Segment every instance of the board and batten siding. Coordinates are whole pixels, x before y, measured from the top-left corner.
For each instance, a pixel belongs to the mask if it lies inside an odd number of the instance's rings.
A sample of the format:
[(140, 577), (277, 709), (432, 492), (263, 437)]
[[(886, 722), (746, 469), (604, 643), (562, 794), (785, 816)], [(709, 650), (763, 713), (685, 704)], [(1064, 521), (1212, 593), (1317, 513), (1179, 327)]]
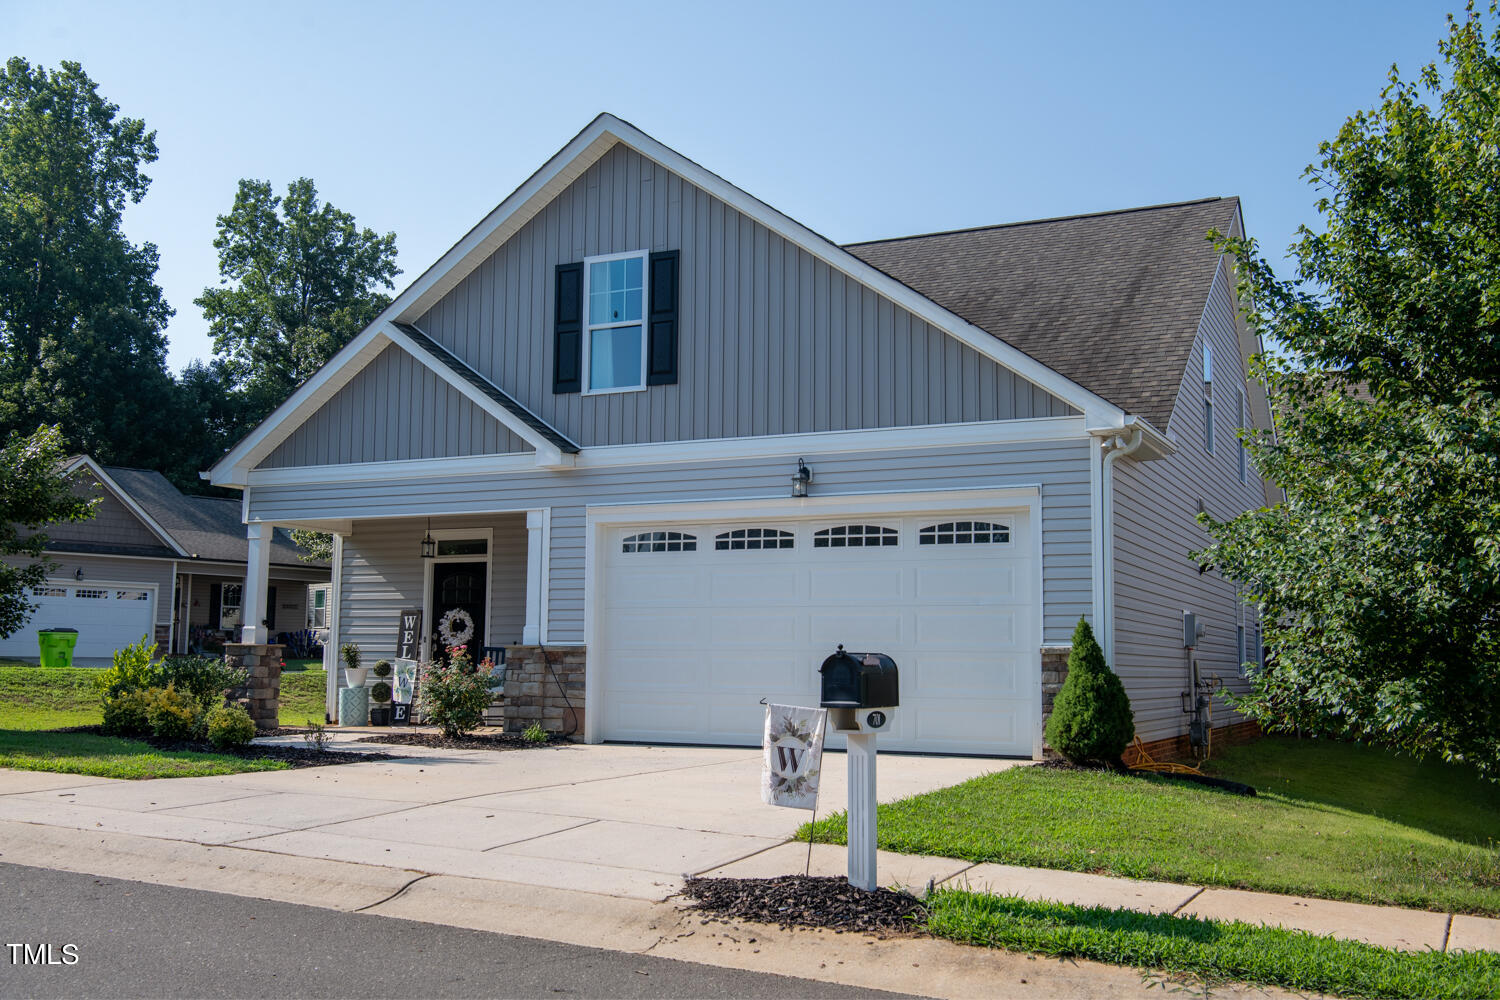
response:
[[(616, 145), (417, 321), (416, 325), (579, 445), (589, 446), (1069, 415), (1068, 405), (956, 341), (628, 147)], [(680, 250), (679, 382), (642, 391), (593, 395), (552, 393), (554, 267), (591, 256), (637, 250)]]
[[(460, 524), (450, 516), (496, 510), (551, 509), (550, 578), (548, 584), (549, 642), (572, 645), (583, 642), (586, 508), (590, 505), (785, 497), (796, 456), (781, 458), (484, 475), (429, 481), (416, 491), (409, 482), (373, 482), (249, 487), (250, 518), (272, 522), (316, 518), (353, 518), (354, 528), (345, 545), (344, 620), (362, 631), (368, 622), (386, 622), (413, 593), (419, 597), (421, 569), (413, 527), (402, 528), (388, 558), (369, 555), (389, 530), (380, 519), (433, 516), (434, 527)], [(1079, 616), (1091, 612), (1089, 442), (1080, 439), (910, 451), (803, 456), (814, 473), (813, 493), (818, 496), (1039, 485), (1041, 489), (1043, 564), (1044, 638), (1047, 643), (1067, 642)], [(788, 497), (789, 513), (798, 508)]]
[[(1148, 462), (1119, 461), (1114, 470), (1115, 539), (1114, 544), (1114, 669), (1122, 678), (1134, 707), (1137, 735), (1146, 741), (1186, 734), (1189, 717), (1183, 713), (1180, 694), (1188, 687), (1189, 666), (1182, 633), (1182, 611), (1193, 610), (1207, 629), (1196, 651), (1202, 677), (1217, 675), (1231, 692), (1248, 690), (1237, 663), (1237, 624), (1247, 625), (1247, 646), (1260, 633), (1253, 608), (1241, 608), (1235, 584), (1211, 570), (1201, 575), (1189, 553), (1206, 547), (1210, 538), (1195, 521), (1200, 498), (1209, 514), (1221, 520), (1264, 504), (1264, 486), (1252, 465), (1247, 470), (1247, 482), (1239, 482), (1238, 464), (1240, 416), (1235, 412), (1236, 387), (1245, 392), (1245, 368), (1239, 345), (1234, 296), (1223, 266), (1216, 275), (1169, 425), (1178, 449), (1170, 458)], [(1204, 448), (1203, 345), (1213, 350), (1214, 452)], [(1214, 699), (1214, 726), (1241, 721), (1220, 697)]]
[(527, 452), (533, 449), (403, 349), (391, 344), (301, 425), (262, 462), (260, 468), (274, 468)]
[[(339, 605), (339, 642), (358, 644), (367, 665), (379, 659), (394, 657), (398, 615), (404, 609), (423, 607), (424, 564), (419, 554), (419, 543), (428, 527), (426, 517), (358, 522), (345, 540), (342, 572), (343, 592)], [(489, 596), (490, 629), (485, 638), (485, 645), (519, 644), (524, 624), (527, 559), (527, 530), (525, 513), (506, 513), (469, 517), (433, 518), (433, 529), (489, 528), (492, 532)], [(436, 623), (426, 622), (423, 626), (430, 634)], [(345, 683), (340, 669), (339, 684)]]

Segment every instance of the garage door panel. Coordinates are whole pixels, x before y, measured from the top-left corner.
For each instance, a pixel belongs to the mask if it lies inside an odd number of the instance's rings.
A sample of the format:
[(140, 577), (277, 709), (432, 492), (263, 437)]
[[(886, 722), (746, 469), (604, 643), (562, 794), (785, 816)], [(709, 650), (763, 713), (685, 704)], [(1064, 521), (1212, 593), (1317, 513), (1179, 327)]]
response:
[[(841, 644), (860, 651), (881, 651), (880, 646), (904, 646), (903, 622), (899, 614), (812, 614), (808, 616), (810, 645), (815, 649), (826, 648), (825, 656)], [(821, 656), (813, 666), (821, 663)]]
[(796, 691), (806, 688), (805, 679), (806, 665), (798, 651), (789, 649), (775, 650), (762, 650), (758, 648), (747, 658), (711, 654), (706, 672), (706, 689), (712, 697), (712, 692), (754, 692), (754, 701), (775, 691)]
[[(669, 601), (690, 601), (701, 592), (702, 582), (692, 566), (678, 566), (644, 567), (623, 565), (615, 567), (607, 576), (613, 598), (611, 603), (616, 606), (652, 606)], [(648, 559), (657, 554), (641, 554), (638, 559)]]
[(968, 748), (989, 745), (1015, 745), (1025, 742), (1018, 731), (1018, 720), (1024, 717), (1016, 704), (1002, 703), (979, 707), (965, 701), (934, 706), (934, 710), (921, 713), (913, 717), (913, 739), (925, 748), (963, 752)]
[[(699, 699), (665, 695), (647, 700), (623, 694), (605, 707), (605, 714), (613, 738), (629, 740), (667, 740), (694, 741), (702, 739), (708, 734), (706, 714)], [(649, 724), (642, 724), (642, 720), (649, 720)]]
[(1016, 656), (997, 656), (993, 658), (924, 656), (912, 662), (910, 672), (905, 664), (899, 664), (903, 691), (914, 698), (962, 698), (983, 691), (1004, 696), (1018, 695), (1021, 690), (1020, 681), (1022, 670)]
[(747, 643), (758, 645), (770, 642), (795, 642), (798, 638), (800, 616), (790, 609), (766, 611), (749, 607), (741, 614), (715, 614), (710, 617), (709, 634), (710, 642), (715, 645)]
[(788, 600), (796, 597), (800, 589), (799, 583), (803, 574), (795, 566), (773, 569), (755, 569), (733, 564), (743, 556), (739, 553), (733, 553), (736, 559), (721, 567), (717, 567), (710, 573), (707, 595), (713, 601), (750, 602)]
[(611, 673), (617, 679), (613, 686), (621, 692), (662, 690), (699, 691), (705, 689), (705, 672), (701, 655), (654, 652), (648, 655), (632, 655), (617, 653), (610, 657), (608, 667)]
[(987, 604), (1017, 600), (1015, 567), (1007, 565), (973, 566), (971, 560), (967, 563), (919, 567), (916, 572), (915, 598), (921, 601), (941, 601), (966, 604)]
[(611, 642), (621, 648), (632, 648), (643, 646), (656, 647), (660, 646), (702, 648), (704, 637), (701, 616), (690, 613), (655, 612), (650, 614), (631, 612), (611, 612), (606, 619), (606, 626)]
[[(759, 743), (762, 739), (764, 726), (764, 707), (759, 704), (759, 696), (752, 700), (735, 703), (715, 702), (710, 705), (706, 718), (707, 732), (720, 735), (714, 742), (743, 745)], [(769, 697), (770, 701), (780, 703), (784, 698)]]
[(1013, 647), (1017, 638), (1016, 617), (1013, 612), (995, 611), (986, 614), (956, 613), (950, 610), (931, 610), (915, 613), (917, 643), (928, 648), (968, 649), (976, 646), (989, 647)]
[[(814, 567), (811, 571), (811, 583), (809, 596), (812, 601), (843, 604), (862, 604), (897, 601), (903, 597), (904, 573), (902, 567), (875, 565), (836, 569), (816, 565), (816, 561), (831, 552), (841, 555), (848, 550), (821, 550), (814, 553)], [(871, 555), (889, 550), (873, 549), (865, 553)]]

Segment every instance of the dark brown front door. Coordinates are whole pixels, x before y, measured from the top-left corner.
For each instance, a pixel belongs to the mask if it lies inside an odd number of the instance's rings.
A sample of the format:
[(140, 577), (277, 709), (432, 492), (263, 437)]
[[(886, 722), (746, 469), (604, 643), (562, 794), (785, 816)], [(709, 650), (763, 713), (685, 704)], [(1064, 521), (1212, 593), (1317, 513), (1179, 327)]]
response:
[(446, 657), (445, 645), (438, 630), (440, 623), (449, 610), (459, 608), (466, 612), (474, 623), (474, 634), (465, 645), (471, 657), (471, 663), (478, 663), (485, 639), (484, 629), (487, 598), (487, 565), (483, 562), (471, 563), (436, 563), (434, 567), (431, 627), (433, 658)]

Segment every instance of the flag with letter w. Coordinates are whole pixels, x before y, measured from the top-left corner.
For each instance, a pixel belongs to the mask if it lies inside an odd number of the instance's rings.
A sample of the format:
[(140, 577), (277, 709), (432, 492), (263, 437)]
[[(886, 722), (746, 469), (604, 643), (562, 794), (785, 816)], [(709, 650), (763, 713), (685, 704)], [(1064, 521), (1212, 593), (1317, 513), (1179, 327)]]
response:
[(811, 810), (816, 808), (826, 717), (826, 710), (772, 704), (767, 706), (765, 729), (762, 792), (763, 801), (772, 805)]

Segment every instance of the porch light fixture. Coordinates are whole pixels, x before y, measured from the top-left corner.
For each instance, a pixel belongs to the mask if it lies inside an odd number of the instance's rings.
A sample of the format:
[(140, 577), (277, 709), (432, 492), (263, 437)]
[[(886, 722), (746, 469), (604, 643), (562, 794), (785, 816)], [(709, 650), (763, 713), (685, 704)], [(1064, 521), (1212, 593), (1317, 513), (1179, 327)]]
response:
[(421, 542), (421, 558), (426, 559), (431, 559), (435, 558), (436, 550), (436, 543), (430, 532), (430, 517), (429, 519), (426, 533)]
[(84, 572), (81, 566), (75, 570), (75, 579), (80, 581), (84, 579)]
[(812, 475), (810, 470), (799, 457), (797, 472), (791, 476), (791, 483), (792, 489), (791, 495), (794, 499), (808, 496), (808, 485), (812, 480)]

